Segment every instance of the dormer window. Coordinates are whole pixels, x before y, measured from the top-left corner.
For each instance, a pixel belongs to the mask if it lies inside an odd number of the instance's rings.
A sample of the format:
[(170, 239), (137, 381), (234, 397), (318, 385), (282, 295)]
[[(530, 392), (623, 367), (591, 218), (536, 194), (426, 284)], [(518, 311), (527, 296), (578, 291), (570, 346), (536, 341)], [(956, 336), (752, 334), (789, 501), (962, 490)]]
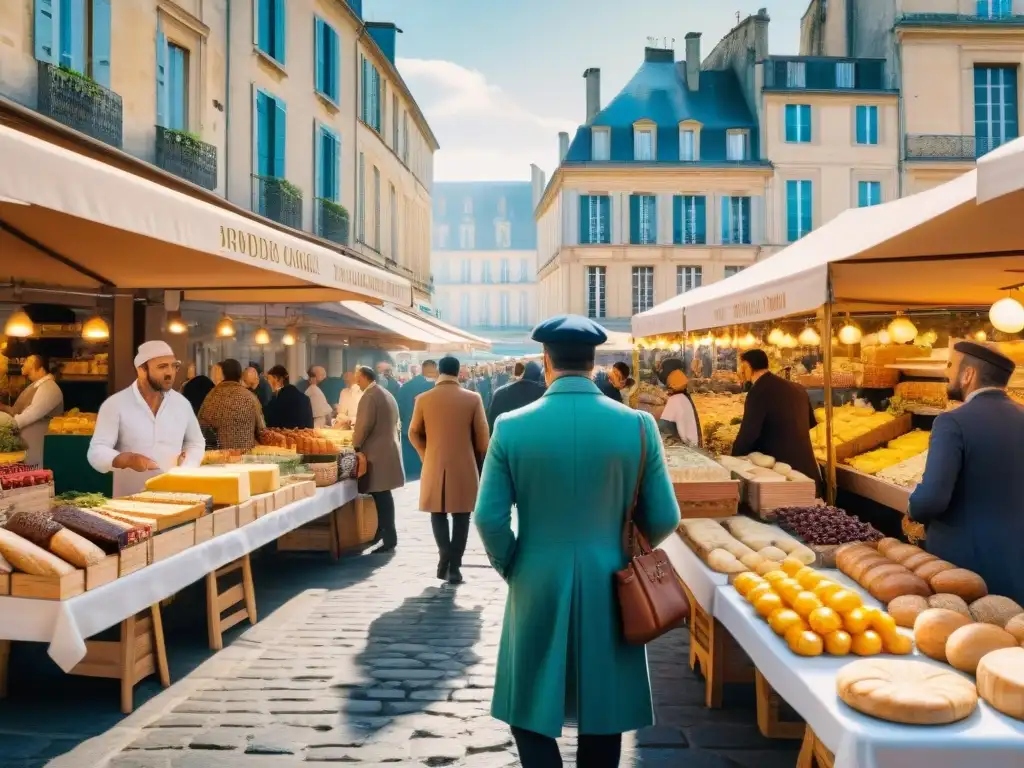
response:
[(691, 162), (699, 160), (700, 156), (700, 134), (701, 124), (695, 121), (688, 120), (680, 123), (679, 128), (679, 160), (683, 162)]
[(610, 128), (604, 127), (592, 127), (592, 148), (591, 159), (594, 161), (610, 161)]
[(744, 129), (734, 129), (727, 132), (727, 160), (736, 162), (749, 160), (749, 131)]
[(806, 63), (801, 61), (791, 61), (786, 63), (786, 84), (788, 88), (806, 88)]
[(656, 160), (656, 154), (655, 127), (653, 123), (646, 121), (642, 123), (634, 124), (633, 130), (634, 136), (634, 160), (650, 162)]

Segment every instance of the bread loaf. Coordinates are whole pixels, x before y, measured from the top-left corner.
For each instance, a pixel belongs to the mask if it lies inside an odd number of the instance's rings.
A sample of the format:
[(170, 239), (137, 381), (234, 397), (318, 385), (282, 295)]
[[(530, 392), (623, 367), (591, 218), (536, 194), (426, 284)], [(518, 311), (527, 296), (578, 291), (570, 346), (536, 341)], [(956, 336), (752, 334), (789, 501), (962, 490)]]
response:
[(928, 609), (928, 600), (924, 597), (917, 595), (903, 595), (894, 599), (887, 604), (887, 611), (893, 618), (898, 626), (912, 628), (918, 615)]
[(961, 568), (957, 568), (937, 573), (930, 581), (931, 588), (937, 593), (947, 593), (959, 596), (967, 603), (971, 603), (987, 595), (989, 591), (984, 581), (977, 573)]
[(925, 598), (932, 592), (927, 584), (911, 572), (904, 569), (904, 573), (887, 573), (874, 580), (868, 588), (869, 593), (883, 604), (887, 604), (897, 597), (904, 595), (917, 595)]
[(69, 563), (79, 568), (85, 568), (100, 562), (105, 556), (104, 551), (97, 546), (78, 534), (68, 529), (62, 529), (50, 539), (49, 550)]
[(902, 544), (898, 539), (890, 537), (885, 537), (877, 542), (877, 550), (884, 555), (888, 555), (888, 551), (894, 546)]
[(0, 553), (0, 574), (9, 574), (13, 572), (13, 567)]
[(989, 595), (972, 602), (969, 608), (971, 616), (977, 621), (1004, 628), (1011, 619), (1024, 612), (1024, 608), (1008, 597), (996, 595)]
[(61, 506), (53, 510), (52, 519), (71, 531), (86, 539), (108, 554), (116, 554), (125, 544), (126, 524), (120, 524), (99, 514), (69, 506)]
[(918, 552), (903, 560), (901, 564), (912, 571), (930, 562), (940, 560), (935, 556), (926, 552)]
[(1019, 647), (1014, 637), (1009, 633), (994, 625), (982, 623), (974, 623), (959, 628), (952, 633), (947, 640), (945, 651), (948, 662), (958, 670), (972, 674), (976, 672), (979, 663), (985, 655), (999, 649)]
[(859, 553), (872, 552), (878, 553), (862, 543), (848, 543), (838, 547), (835, 552), (835, 557), (836, 567), (847, 574), (849, 566)]
[(1018, 642), (1024, 646), (1024, 613), (1012, 618), (1005, 627), (1006, 631), (1013, 635)]
[(860, 585), (869, 590), (871, 589), (873, 583), (885, 576), (895, 574), (906, 574), (909, 572), (902, 565), (886, 560), (886, 562), (879, 563), (870, 567), (866, 570), (858, 581)]
[(836, 675), (837, 692), (841, 700), (854, 709), (877, 718), (898, 723), (921, 725), (941, 725), (961, 720), (972, 714), (977, 705), (977, 692), (973, 683), (954, 672), (920, 661), (888, 659), (863, 659), (844, 666)]
[(914, 640), (919, 650), (924, 654), (938, 661), (947, 662), (946, 651), (947, 641), (954, 631), (973, 622), (969, 617), (956, 612), (943, 609), (931, 608), (919, 614), (914, 625)]
[(935, 559), (915, 567), (913, 570), (915, 574), (929, 583), (932, 577), (943, 571), (954, 569), (956, 566), (946, 561)]
[(971, 618), (968, 604), (963, 599), (956, 595), (943, 593), (936, 594), (928, 598), (928, 603), (930, 608), (939, 608), (953, 611), (959, 613), (964, 616)]
[(901, 563), (914, 555), (924, 553), (924, 550), (916, 546), (912, 545), (899, 543), (899, 544), (889, 547), (885, 554), (892, 560)]
[(42, 548), (7, 529), (0, 528), (0, 554), (13, 565), (16, 570), (33, 576), (50, 576), (57, 577), (69, 574), (76, 570), (73, 566)]
[(878, 565), (889, 564), (893, 563), (883, 556), (875, 553), (867, 553), (869, 554), (857, 556), (852, 562), (847, 574), (860, 584), (867, 571)]
[(51, 538), (62, 529), (61, 525), (52, 521), (47, 515), (34, 511), (21, 510), (11, 515), (4, 527), (18, 536), (42, 548), (47, 549)]

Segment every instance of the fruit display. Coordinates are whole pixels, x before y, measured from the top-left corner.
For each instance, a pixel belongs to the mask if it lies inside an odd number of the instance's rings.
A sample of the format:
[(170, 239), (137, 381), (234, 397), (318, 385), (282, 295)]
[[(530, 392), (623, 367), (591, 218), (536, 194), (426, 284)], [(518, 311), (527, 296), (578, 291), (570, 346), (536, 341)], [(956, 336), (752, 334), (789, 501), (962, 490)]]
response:
[(777, 462), (775, 458), (761, 453), (752, 453), (745, 457), (719, 456), (719, 463), (745, 480), (756, 483), (775, 482), (797, 482), (814, 483), (812, 479), (793, 469), (790, 465), (783, 462)]
[(666, 441), (664, 455), (672, 483), (729, 481), (731, 478), (730, 472), (720, 464), (699, 450), (680, 442), (670, 444)]
[(883, 538), (881, 532), (839, 508), (830, 506), (781, 507), (775, 511), (779, 525), (811, 545), (837, 545), (852, 542), (866, 542), (877, 541)]
[(879, 719), (908, 725), (940, 725), (960, 721), (971, 715), (977, 707), (978, 694), (972, 682), (955, 673), (921, 661), (894, 659), (863, 659), (852, 662), (840, 669), (836, 677), (837, 694), (842, 701), (855, 710)]
[(884, 468), (877, 472), (877, 477), (888, 482), (904, 488), (914, 488), (922, 482), (928, 455), (928, 450), (906, 459), (894, 465)]
[(52, 417), (48, 425), (48, 431), (53, 434), (92, 435), (95, 429), (97, 414), (93, 413), (83, 412), (75, 408), (68, 411), (62, 416)]
[(933, 593), (927, 582), (908, 568), (883, 554), (869, 544), (854, 543), (841, 546), (836, 552), (836, 565), (844, 573), (864, 588), (876, 599), (885, 604), (902, 595), (916, 595), (927, 597)]
[(878, 448), (850, 458), (845, 461), (855, 469), (866, 474), (874, 475), (883, 470), (896, 465), (922, 453), (927, 450), (930, 432), (921, 430), (914, 430), (888, 442), (887, 446), (883, 448)]
[(791, 651), (804, 656), (855, 654), (865, 656), (887, 653), (905, 655), (912, 651), (913, 643), (910, 637), (899, 630), (893, 618), (880, 609), (864, 606), (859, 595), (827, 579), (825, 575), (807, 566), (795, 558), (786, 558), (778, 570), (771, 570), (761, 575), (747, 571), (735, 577), (732, 585), (768, 623), (774, 632), (784, 638)]
[(53, 483), (53, 474), (51, 470), (41, 469), (36, 469), (21, 463), (14, 463), (6, 465), (0, 465), (0, 490), (9, 490)]
[(977, 666), (976, 676), (977, 691), (980, 697), (995, 709), (1005, 715), (1020, 720), (1024, 720), (1024, 648), (1015, 647), (995, 650), (983, 656)]

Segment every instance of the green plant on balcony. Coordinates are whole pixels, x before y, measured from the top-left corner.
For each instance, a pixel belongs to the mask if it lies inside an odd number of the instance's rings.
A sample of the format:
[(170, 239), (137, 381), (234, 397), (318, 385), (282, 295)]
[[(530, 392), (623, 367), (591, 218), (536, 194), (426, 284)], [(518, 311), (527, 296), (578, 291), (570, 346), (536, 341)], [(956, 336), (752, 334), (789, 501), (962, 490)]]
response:
[(344, 220), (347, 222), (349, 218), (349, 214), (346, 208), (341, 204), (326, 198), (318, 198), (323, 208), (323, 211), (328, 214)]
[(316, 199), (320, 207), (319, 218), (319, 235), (325, 238), (341, 244), (348, 244), (349, 232), (349, 214), (346, 208), (336, 201), (321, 197)]
[(165, 128), (164, 133), (172, 141), (176, 143), (183, 152), (194, 155), (204, 155), (208, 145), (202, 141), (197, 133), (189, 131), (175, 129)]
[(67, 87), (81, 95), (89, 98), (94, 101), (98, 101), (103, 98), (104, 89), (88, 75), (80, 72), (64, 65), (54, 67), (52, 71), (54, 78)]
[(301, 201), (302, 197), (302, 193), (300, 189), (285, 179), (277, 177), (263, 177), (262, 180), (265, 186), (265, 190), (268, 195), (275, 194), (290, 202)]

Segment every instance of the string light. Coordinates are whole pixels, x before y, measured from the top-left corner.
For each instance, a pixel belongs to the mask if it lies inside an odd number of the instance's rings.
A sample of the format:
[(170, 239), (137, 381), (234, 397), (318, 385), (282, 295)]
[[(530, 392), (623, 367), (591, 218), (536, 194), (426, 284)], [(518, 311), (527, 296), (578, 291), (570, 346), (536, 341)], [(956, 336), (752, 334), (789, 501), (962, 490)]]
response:
[(81, 330), (81, 337), (86, 340), (91, 341), (102, 341), (110, 338), (110, 332), (109, 327), (105, 320), (99, 315), (94, 315), (86, 320), (83, 324)]
[(914, 340), (918, 334), (917, 328), (910, 319), (901, 314), (897, 314), (896, 318), (890, 323), (887, 329), (890, 337), (897, 344), (904, 344)]
[(1014, 334), (1024, 330), (1024, 306), (1014, 298), (1008, 296), (996, 301), (989, 310), (989, 319), (995, 329), (1004, 333)]
[(18, 338), (26, 338), (32, 336), (35, 332), (34, 324), (26, 312), (22, 309), (18, 309), (10, 315), (4, 326), (4, 335), (9, 337)]

